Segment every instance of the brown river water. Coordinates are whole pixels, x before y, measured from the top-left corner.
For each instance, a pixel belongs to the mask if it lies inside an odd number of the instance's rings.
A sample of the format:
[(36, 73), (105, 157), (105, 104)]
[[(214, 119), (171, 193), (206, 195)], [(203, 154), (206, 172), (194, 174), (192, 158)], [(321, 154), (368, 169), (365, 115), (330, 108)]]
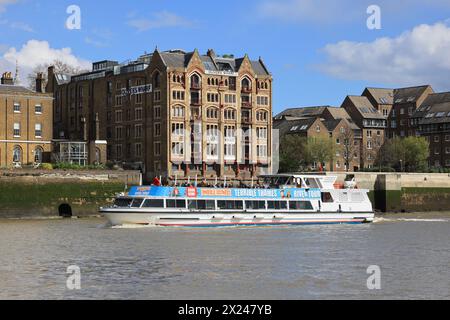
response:
[[(254, 228), (211, 228), (199, 229), (177, 228), (109, 228), (104, 219), (35, 220), (0, 220), (0, 299), (303, 299), (450, 299), (450, 213), (385, 216), (368, 225), (343, 225)], [(81, 290), (69, 290), (66, 284), (68, 277), (67, 270), (68, 266), (79, 266)], [(379, 266), (381, 290), (368, 290), (368, 266)]]

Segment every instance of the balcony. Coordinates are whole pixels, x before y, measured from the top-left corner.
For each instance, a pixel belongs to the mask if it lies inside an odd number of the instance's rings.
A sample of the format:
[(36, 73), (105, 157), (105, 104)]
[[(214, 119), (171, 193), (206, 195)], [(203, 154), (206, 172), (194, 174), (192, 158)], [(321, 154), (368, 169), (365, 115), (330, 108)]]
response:
[(252, 102), (243, 102), (241, 103), (242, 107), (247, 108), (252, 108)]
[(251, 93), (252, 93), (252, 88), (250, 87), (242, 87), (242, 88), (241, 92), (243, 93), (248, 93), (246, 94)]
[(190, 105), (193, 106), (201, 106), (202, 104), (200, 99), (191, 99)]

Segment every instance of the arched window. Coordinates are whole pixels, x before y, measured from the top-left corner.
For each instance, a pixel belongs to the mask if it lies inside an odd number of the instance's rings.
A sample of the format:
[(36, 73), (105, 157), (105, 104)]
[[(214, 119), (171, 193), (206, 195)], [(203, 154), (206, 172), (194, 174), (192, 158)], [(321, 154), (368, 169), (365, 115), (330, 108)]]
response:
[(13, 150), (13, 163), (22, 163), (22, 148), (19, 146), (15, 146)]
[(41, 164), (43, 161), (43, 151), (42, 147), (39, 147), (39, 146), (35, 148), (34, 155), (34, 162), (37, 164)]
[(233, 109), (226, 109), (224, 113), (224, 116), (225, 120), (235, 120), (236, 118), (236, 111)]
[(177, 82), (177, 78), (176, 75), (173, 75), (173, 82)]
[(251, 88), (251, 84), (248, 78), (244, 78), (241, 83), (242, 88), (246, 90), (250, 90)]
[(96, 164), (100, 164), (101, 162), (101, 153), (99, 148), (96, 148), (95, 151), (95, 162)]
[(154, 75), (153, 80), (153, 84), (155, 88), (159, 88), (160, 86), (160, 76), (159, 72), (156, 72)]
[(265, 111), (257, 111), (256, 116), (256, 120), (259, 121), (267, 121), (268, 117), (268, 113)]
[(179, 105), (172, 107), (172, 115), (173, 117), (184, 118), (185, 114), (185, 108), (182, 106)]
[(208, 108), (207, 111), (207, 118), (210, 119), (218, 119), (218, 109), (216, 108)]
[(190, 79), (191, 83), (191, 86), (194, 88), (200, 88), (200, 78), (197, 74), (193, 74)]

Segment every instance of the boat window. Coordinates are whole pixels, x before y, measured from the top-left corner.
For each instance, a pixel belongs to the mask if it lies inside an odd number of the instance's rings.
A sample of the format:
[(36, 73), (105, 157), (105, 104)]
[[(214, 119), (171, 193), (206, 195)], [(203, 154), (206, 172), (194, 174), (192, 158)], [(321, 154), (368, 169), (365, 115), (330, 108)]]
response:
[(134, 208), (140, 208), (144, 200), (142, 199), (140, 199), (136, 198), (135, 200), (134, 198), (131, 204), (131, 207)]
[(268, 209), (281, 210), (287, 210), (287, 201), (268, 201)]
[(214, 210), (215, 208), (215, 204), (214, 200), (189, 200), (189, 202), (188, 206), (190, 210)]
[(119, 198), (115, 200), (114, 205), (114, 206), (119, 207), (129, 207), (131, 205), (132, 201), (132, 199), (126, 198)]
[(243, 201), (238, 201), (240, 200), (234, 201), (229, 201), (231, 200), (225, 201), (226, 200), (221, 200), (219, 201), (218, 202), (218, 209), (227, 210), (243, 210)]
[(166, 200), (167, 209), (168, 208), (175, 208), (184, 209), (186, 208), (186, 204), (185, 200)]
[(334, 201), (334, 200), (330, 192), (323, 192), (322, 195), (322, 199), (321, 199), (323, 203), (333, 203)]
[(313, 207), (310, 201), (290, 201), (290, 209), (293, 210), (313, 210)]
[(246, 209), (253, 210), (264, 210), (266, 209), (265, 205), (265, 201), (246, 201)]
[(164, 208), (164, 200), (162, 199), (149, 199), (145, 200), (144, 205), (143, 203), (143, 208)]

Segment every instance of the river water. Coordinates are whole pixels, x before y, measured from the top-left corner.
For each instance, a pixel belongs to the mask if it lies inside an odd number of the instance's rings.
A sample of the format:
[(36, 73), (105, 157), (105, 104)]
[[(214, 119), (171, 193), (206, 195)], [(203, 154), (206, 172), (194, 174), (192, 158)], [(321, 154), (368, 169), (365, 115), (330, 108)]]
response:
[[(427, 215), (382, 218), (372, 225), (351, 225), (257, 228), (185, 229), (143, 228), (108, 228), (102, 219), (26, 221), (0, 221), (0, 299), (450, 299), (450, 213), (431, 218)], [(78, 266), (81, 271), (81, 289), (71, 291), (66, 286), (68, 266)], [(367, 286), (368, 266), (379, 266), (381, 273), (381, 290), (369, 290)]]

